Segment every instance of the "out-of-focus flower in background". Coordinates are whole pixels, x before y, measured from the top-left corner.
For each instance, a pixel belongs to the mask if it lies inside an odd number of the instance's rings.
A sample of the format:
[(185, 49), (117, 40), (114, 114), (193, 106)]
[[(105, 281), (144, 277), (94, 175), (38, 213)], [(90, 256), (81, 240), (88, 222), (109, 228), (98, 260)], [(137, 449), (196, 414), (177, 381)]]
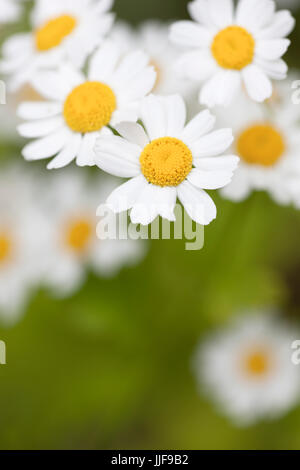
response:
[(276, 315), (261, 311), (262, 312), (254, 312), (237, 320), (228, 328), (213, 335), (201, 343), (196, 355), (193, 366), (201, 391), (206, 390), (208, 395), (214, 398), (220, 410), (231, 418), (236, 424), (241, 426), (250, 425), (261, 419), (268, 419), (277, 418), (288, 412), (300, 399), (300, 378), (298, 369), (292, 362), (292, 344), (297, 336), (297, 330), (281, 322)]
[(130, 216), (133, 223), (148, 225), (158, 216), (175, 222), (174, 208), (178, 197), (191, 219), (202, 225), (207, 225), (215, 219), (217, 214), (216, 207), (213, 201), (203, 189), (219, 189), (229, 183), (240, 159), (233, 155), (222, 155), (233, 142), (232, 130), (228, 128), (211, 132), (215, 124), (215, 119), (208, 110), (200, 113), (186, 125), (186, 106), (180, 95), (161, 97), (151, 95), (143, 100), (141, 106), (141, 116), (145, 129), (138, 123), (123, 123), (115, 127), (122, 137), (112, 135), (97, 139), (96, 148), (96, 164), (103, 170), (115, 176), (131, 179), (115, 190), (108, 199), (108, 203), (116, 213), (132, 209)]
[(244, 85), (250, 98), (255, 101), (262, 102), (271, 97), (273, 89), (271, 79), (280, 80), (286, 78), (288, 67), (282, 59), (291, 42), (286, 38), (294, 28), (295, 22), (289, 11), (283, 11), (275, 12), (275, 3), (271, 0), (240, 0), (235, 12), (233, 0), (195, 0), (189, 3), (188, 8), (193, 21), (181, 21), (172, 25), (170, 32), (170, 38), (174, 44), (190, 50), (182, 55), (177, 64), (178, 73), (188, 78), (203, 83), (199, 97), (200, 103), (210, 107), (218, 105), (229, 106), (240, 89)]
[(52, 101), (41, 103), (25, 103), (20, 106), (18, 115), (22, 118), (31, 121), (19, 126), (19, 132), (24, 137), (39, 139), (25, 146), (22, 153), (26, 160), (38, 160), (56, 156), (48, 165), (48, 169), (57, 169), (68, 165), (75, 159), (78, 166), (91, 166), (95, 165), (94, 156), (94, 148), (97, 137), (111, 134), (109, 127), (123, 121), (136, 121), (139, 113), (139, 101), (151, 91), (155, 82), (156, 76), (154, 68), (149, 65), (149, 59), (144, 53), (139, 51), (130, 53), (120, 60), (120, 49), (113, 41), (108, 41), (91, 57), (87, 78), (79, 71), (70, 65), (63, 66), (57, 71), (39, 72), (33, 81), (34, 88), (43, 96)]
[(22, 3), (26, 0), (0, 0), (0, 24), (4, 23), (4, 24), (13, 22), (17, 21), (20, 17), (22, 13)]
[(109, 11), (114, 0), (37, 0), (31, 13), (31, 23), (32, 31), (28, 33), (21, 33), (11, 36), (5, 43), (2, 48), (3, 59), (0, 64), (0, 71), (8, 76), (8, 85), (11, 91), (15, 91), (23, 85), (32, 81), (40, 69), (53, 69), (68, 60), (78, 67), (82, 67), (89, 54), (98, 46), (109, 31), (113, 23), (114, 17)]
[(125, 53), (136, 49), (137, 45), (146, 52), (150, 59), (150, 64), (153, 65), (157, 74), (157, 78), (152, 92), (161, 95), (176, 93), (181, 93), (184, 97), (188, 97), (193, 84), (189, 80), (178, 77), (174, 70), (174, 66), (175, 62), (178, 58), (178, 50), (169, 42), (169, 25), (164, 22), (154, 21), (148, 21), (135, 28), (124, 22), (116, 22), (112, 30), (110, 37), (115, 40)]
[(241, 161), (231, 183), (221, 191), (223, 196), (234, 201), (240, 201), (248, 197), (252, 191), (267, 191), (278, 204), (290, 204), (292, 200), (292, 184), (297, 180), (300, 186), (300, 170), (299, 157), (300, 137), (299, 133), (300, 107), (292, 104), (291, 100), (292, 88), (292, 81), (276, 84), (273, 95), (267, 104), (259, 105), (248, 100), (244, 93), (241, 93), (235, 105), (231, 107), (230, 116), (221, 110), (219, 110), (218, 116), (222, 125), (232, 124), (235, 140), (233, 150), (240, 157)]

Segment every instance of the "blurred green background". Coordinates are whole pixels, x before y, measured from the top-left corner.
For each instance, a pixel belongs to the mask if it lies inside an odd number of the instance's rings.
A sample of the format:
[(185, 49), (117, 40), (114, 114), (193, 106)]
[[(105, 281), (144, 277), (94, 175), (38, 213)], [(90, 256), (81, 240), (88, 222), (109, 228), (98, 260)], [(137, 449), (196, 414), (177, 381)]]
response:
[[(183, 242), (168, 241), (152, 242), (149, 256), (138, 268), (125, 270), (114, 280), (102, 281), (90, 275), (88, 283), (80, 293), (67, 301), (55, 301), (42, 291), (34, 297), (23, 320), (11, 330), (0, 329), (0, 338), (7, 343), (7, 366), (0, 366), (0, 449), (298, 449), (300, 440), (300, 406), (279, 421), (260, 424), (246, 430), (233, 427), (228, 420), (220, 415), (206, 398), (199, 396), (190, 365), (198, 340), (210, 330), (223, 324), (246, 308), (275, 306), (294, 319), (300, 316), (300, 243), (300, 213), (292, 209), (279, 207), (263, 194), (256, 194), (243, 204), (234, 205), (213, 194), (219, 213), (218, 219), (205, 230), (205, 248), (200, 252), (186, 252)], [(115, 10), (120, 18), (136, 23), (152, 18), (170, 19), (186, 17), (186, 0), (153, 0), (147, 3), (136, 0), (115, 0)], [(300, 29), (294, 35), (294, 43), (288, 58), (290, 64), (297, 67)], [(1, 143), (1, 153), (4, 159), (11, 151)]]

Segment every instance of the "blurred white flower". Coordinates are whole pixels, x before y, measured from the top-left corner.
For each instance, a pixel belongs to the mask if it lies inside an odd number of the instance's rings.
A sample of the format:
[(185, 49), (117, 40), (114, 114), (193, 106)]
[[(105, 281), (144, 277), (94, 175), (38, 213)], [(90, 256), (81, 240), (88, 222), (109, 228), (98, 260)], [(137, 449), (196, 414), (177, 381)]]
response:
[(31, 16), (32, 32), (13, 35), (4, 44), (2, 49), (3, 59), (0, 63), (0, 71), (9, 76), (8, 86), (13, 92), (25, 83), (30, 83), (40, 69), (48, 69), (55, 68), (67, 60), (72, 62), (77, 67), (82, 67), (89, 54), (98, 46), (109, 31), (112, 25), (114, 17), (109, 11), (114, 0), (37, 0)]
[(199, 383), (200, 391), (206, 390), (209, 397), (213, 397), (218, 405), (220, 411), (226, 414), (238, 425), (245, 426), (250, 425), (263, 418), (272, 419), (287, 413), (292, 406), (300, 399), (300, 378), (299, 371), (292, 361), (292, 352), (291, 345), (297, 335), (295, 329), (289, 328), (283, 324), (273, 315), (262, 312), (260, 316), (251, 315), (241, 319), (223, 331), (221, 331), (200, 344), (194, 363), (194, 370)]
[(229, 122), (233, 129), (235, 140), (233, 150), (240, 158), (241, 162), (230, 184), (221, 191), (223, 196), (234, 201), (241, 201), (248, 197), (252, 191), (267, 191), (278, 204), (289, 204), (292, 200), (292, 180), (297, 179), (298, 186), (300, 182), (300, 157), (299, 153), (300, 139), (299, 129), (300, 107), (291, 104), (291, 82), (278, 83), (274, 89), (274, 94), (267, 104), (261, 105), (249, 101), (245, 95), (241, 93), (237, 102), (230, 110), (230, 117), (220, 110), (218, 117), (223, 126)]
[(169, 42), (169, 25), (155, 20), (145, 22), (135, 29), (125, 22), (117, 22), (113, 28), (110, 37), (118, 43), (124, 52), (128, 52), (140, 47), (150, 58), (150, 64), (153, 65), (157, 74), (157, 79), (154, 87), (152, 91), (157, 94), (163, 95), (168, 94), (178, 93), (186, 95), (190, 92), (191, 84), (189, 80), (180, 78), (174, 72), (174, 64), (178, 57), (178, 52), (174, 46)]
[(31, 290), (40, 279), (41, 267), (39, 262), (41, 245), (40, 241), (43, 236), (44, 230), (43, 217), (37, 203), (34, 180), (21, 168), (14, 167), (9, 169), (2, 168), (0, 175), (0, 320), (10, 325), (17, 321), (24, 311)]
[(186, 126), (186, 106), (179, 94), (165, 97), (151, 95), (143, 100), (141, 106), (141, 118), (146, 130), (138, 123), (122, 123), (116, 127), (121, 137), (111, 135), (96, 139), (96, 164), (103, 170), (113, 175), (131, 179), (113, 192), (107, 202), (115, 213), (131, 210), (131, 219), (133, 223), (148, 225), (159, 215), (171, 221), (175, 220), (174, 210), (178, 196), (191, 219), (202, 225), (206, 225), (216, 218), (216, 207), (210, 196), (202, 189), (218, 189), (229, 183), (238, 163), (238, 158), (234, 156), (220, 156), (231, 144), (233, 140), (231, 129), (223, 129), (211, 132), (215, 124), (215, 119), (208, 110), (201, 112)]
[(145, 246), (143, 242), (128, 240), (99, 240), (95, 231), (99, 220), (96, 215), (99, 199), (104, 201), (108, 194), (115, 186), (111, 180), (102, 178), (96, 181), (90, 181), (80, 172), (73, 170), (65, 170), (52, 177), (49, 184), (47, 201), (44, 209), (48, 222), (48, 234), (45, 240), (44, 251), (41, 262), (43, 266), (43, 283), (58, 297), (65, 297), (70, 295), (80, 288), (86, 279), (87, 269), (91, 268), (97, 274), (102, 277), (111, 277), (117, 274), (122, 267), (134, 265), (141, 261), (145, 253)]
[(26, 0), (0, 0), (0, 24), (10, 23), (13, 22), (17, 21), (20, 17), (22, 13), (22, 9), (21, 4)]
[(171, 28), (170, 37), (173, 43), (190, 50), (182, 55), (177, 64), (178, 73), (192, 79), (204, 83), (199, 98), (201, 103), (210, 107), (217, 105), (229, 106), (239, 90), (244, 86), (252, 100), (261, 102), (272, 96), (272, 84), (271, 79), (281, 80), (287, 77), (287, 64), (281, 59), (291, 42), (285, 38), (293, 29), (295, 22), (289, 11), (275, 12), (275, 4), (273, 0), (239, 0), (236, 11), (233, 0), (195, 0), (188, 5), (190, 14), (194, 21), (181, 21), (174, 24)]
[(87, 77), (82, 73), (70, 65), (63, 66), (57, 71), (40, 72), (33, 81), (34, 88), (43, 96), (52, 101), (37, 103), (26, 102), (21, 105), (18, 112), (19, 117), (31, 121), (17, 127), (22, 137), (39, 138), (25, 147), (22, 153), (25, 159), (31, 161), (50, 158), (56, 156), (48, 165), (48, 169), (62, 168), (75, 160), (78, 166), (94, 166), (94, 145), (98, 136), (103, 137), (113, 132), (108, 128), (122, 121), (138, 121), (139, 101), (150, 92), (153, 87), (156, 77), (153, 67), (148, 65), (149, 59), (144, 53), (139, 51), (133, 52), (120, 59), (120, 49), (114, 42), (108, 41), (97, 50), (90, 60)]

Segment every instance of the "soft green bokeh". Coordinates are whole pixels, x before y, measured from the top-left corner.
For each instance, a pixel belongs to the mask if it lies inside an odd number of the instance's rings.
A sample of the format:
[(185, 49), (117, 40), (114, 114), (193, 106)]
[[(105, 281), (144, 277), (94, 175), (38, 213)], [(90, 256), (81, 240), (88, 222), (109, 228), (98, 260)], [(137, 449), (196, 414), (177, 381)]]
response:
[[(299, 245), (300, 213), (292, 209), (278, 207), (265, 194), (255, 194), (246, 203), (235, 205), (214, 194), (219, 213), (218, 219), (205, 231), (206, 241), (202, 252), (185, 252), (183, 242), (168, 241), (152, 242), (149, 256), (138, 268), (124, 270), (115, 280), (101, 281), (91, 275), (85, 288), (71, 299), (61, 302), (53, 300), (43, 291), (34, 297), (24, 319), (11, 330), (0, 329), (0, 338), (7, 342), (7, 366), (0, 366), (0, 449), (234, 449), (297, 449), (300, 441), (300, 406), (281, 420), (244, 429), (234, 428), (228, 420), (220, 415), (209, 400), (199, 394), (191, 370), (191, 359), (199, 339), (209, 331), (224, 324), (234, 315), (249, 307), (277, 306), (293, 318), (300, 313), (300, 250)], [(143, 2), (136, 0), (116, 0), (116, 10), (122, 18), (136, 22), (154, 17), (169, 19), (186, 15), (186, 1), (158, 0)], [(1, 156), (13, 158), (13, 151), (0, 143)], [(290, 53), (292, 64), (297, 65), (297, 43)]]

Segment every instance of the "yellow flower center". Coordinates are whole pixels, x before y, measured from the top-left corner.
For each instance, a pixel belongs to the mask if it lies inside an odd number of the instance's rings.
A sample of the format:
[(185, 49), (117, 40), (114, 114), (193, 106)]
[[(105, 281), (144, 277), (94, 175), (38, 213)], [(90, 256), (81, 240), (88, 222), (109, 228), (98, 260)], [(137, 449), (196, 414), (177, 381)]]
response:
[(269, 372), (271, 367), (271, 363), (269, 354), (266, 350), (262, 349), (258, 349), (252, 351), (246, 355), (244, 359), (243, 368), (247, 375), (252, 377), (257, 378), (261, 377), (265, 375)]
[(145, 147), (140, 157), (141, 170), (148, 182), (161, 187), (170, 186), (178, 186), (184, 181), (192, 169), (193, 158), (190, 150), (182, 141), (175, 138), (165, 137), (153, 141)]
[(82, 219), (78, 220), (75, 220), (70, 223), (69, 224), (66, 231), (66, 243), (69, 249), (74, 252), (78, 254), (84, 253), (87, 249), (92, 239), (93, 231), (93, 224), (90, 220), (86, 219)]
[(228, 69), (241, 70), (253, 61), (255, 49), (255, 41), (252, 35), (245, 29), (239, 26), (229, 26), (218, 33), (214, 39), (211, 47), (212, 53), (218, 64), (223, 68)]
[(114, 93), (108, 85), (98, 82), (85, 82), (74, 89), (67, 98), (64, 105), (64, 118), (69, 127), (74, 131), (80, 133), (85, 133), (98, 131), (109, 123), (113, 113), (117, 106), (116, 98)]
[(268, 167), (273, 165), (281, 158), (285, 151), (285, 140), (281, 133), (270, 124), (258, 124), (250, 127), (241, 133), (237, 141), (237, 150), (240, 157), (249, 164), (256, 164)]
[(8, 260), (11, 254), (12, 250), (12, 244), (10, 239), (7, 235), (3, 234), (1, 235), (0, 233), (0, 265)]
[(65, 38), (73, 31), (77, 24), (77, 20), (73, 17), (69, 15), (63, 15), (51, 20), (50, 20), (35, 32), (35, 42), (37, 50), (42, 52), (47, 51), (60, 45)]

